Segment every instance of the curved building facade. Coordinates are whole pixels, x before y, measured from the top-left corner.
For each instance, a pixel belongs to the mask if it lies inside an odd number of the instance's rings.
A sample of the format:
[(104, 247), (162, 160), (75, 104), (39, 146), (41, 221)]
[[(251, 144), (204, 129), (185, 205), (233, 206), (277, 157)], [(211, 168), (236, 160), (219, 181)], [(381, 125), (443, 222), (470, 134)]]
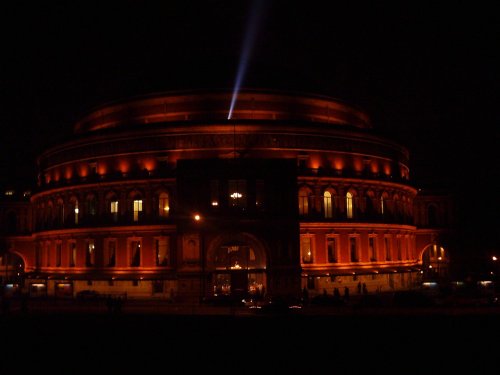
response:
[[(47, 150), (38, 157), (38, 182), (25, 205), (21, 204), (24, 214), (12, 219), (23, 232), (4, 236), (6, 251), (19, 262), (6, 267), (15, 275), (21, 269), (24, 282), (31, 292), (53, 295), (75, 295), (78, 291), (90, 289), (105, 293), (124, 293), (136, 297), (162, 297), (185, 301), (225, 294), (240, 296), (270, 294), (300, 295), (303, 289), (315, 294), (366, 284), (368, 291), (383, 291), (407, 288), (421, 281), (427, 271), (425, 260), (441, 257), (443, 268), (449, 257), (436, 229), (418, 226), (430, 217), (424, 213), (432, 202), (418, 204), (418, 190), (410, 183), (409, 152), (405, 147), (378, 135), (363, 111), (333, 98), (268, 91), (240, 91), (230, 120), (227, 116), (233, 94), (228, 91), (210, 91), (164, 93), (107, 104), (90, 112), (74, 125), (74, 139)], [(439, 206), (436, 215), (447, 209)]]

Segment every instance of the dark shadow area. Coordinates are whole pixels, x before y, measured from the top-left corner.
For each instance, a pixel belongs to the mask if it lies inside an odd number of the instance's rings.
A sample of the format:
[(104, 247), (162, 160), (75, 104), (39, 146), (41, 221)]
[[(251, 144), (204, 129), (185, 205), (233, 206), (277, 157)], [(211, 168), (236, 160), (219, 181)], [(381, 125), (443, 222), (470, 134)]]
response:
[[(449, 374), (459, 370), (476, 374), (486, 373), (486, 369), (495, 364), (498, 345), (485, 343), (486, 337), (494, 337), (500, 333), (500, 322), (497, 316), (425, 316), (411, 315), (399, 316), (394, 314), (383, 316), (301, 316), (297, 315), (240, 317), (236, 316), (194, 316), (123, 314), (119, 315), (83, 314), (22, 315), (0, 316), (0, 329), (2, 333), (2, 351), (1, 372), (30, 368), (38, 373), (53, 373), (65, 368), (72, 374), (104, 372), (113, 373), (127, 372), (137, 369), (146, 374), (162, 369), (179, 369), (185, 374), (201, 369), (221, 373), (245, 374), (268, 373), (271, 367), (280, 373), (327, 371), (334, 373), (373, 371), (398, 374), (403, 367), (412, 373), (426, 373), (430, 367), (436, 372), (445, 371)], [(427, 356), (428, 348), (436, 345), (449, 354), (436, 361), (433, 356)]]

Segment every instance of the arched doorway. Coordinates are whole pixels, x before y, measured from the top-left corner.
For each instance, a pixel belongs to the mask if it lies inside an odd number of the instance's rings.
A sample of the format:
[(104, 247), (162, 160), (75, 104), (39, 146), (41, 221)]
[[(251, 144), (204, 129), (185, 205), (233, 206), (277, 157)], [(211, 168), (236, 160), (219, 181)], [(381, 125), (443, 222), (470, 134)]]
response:
[(4, 289), (3, 292), (9, 294), (13, 294), (19, 291), (24, 285), (24, 277), (25, 263), (22, 257), (14, 252), (10, 251), (5, 252), (0, 254), (0, 282)]
[(439, 282), (448, 277), (449, 271), (449, 255), (447, 251), (445, 251), (444, 247), (437, 244), (429, 244), (423, 249), (422, 254), (423, 281), (428, 281)]
[(262, 242), (251, 235), (242, 233), (235, 235), (224, 235), (219, 237), (212, 242), (207, 255), (207, 270), (211, 274), (210, 281), (210, 289), (209, 293), (214, 296), (229, 296), (237, 298), (260, 298), (265, 294), (267, 286), (267, 279), (266, 270), (267, 260), (265, 248)]

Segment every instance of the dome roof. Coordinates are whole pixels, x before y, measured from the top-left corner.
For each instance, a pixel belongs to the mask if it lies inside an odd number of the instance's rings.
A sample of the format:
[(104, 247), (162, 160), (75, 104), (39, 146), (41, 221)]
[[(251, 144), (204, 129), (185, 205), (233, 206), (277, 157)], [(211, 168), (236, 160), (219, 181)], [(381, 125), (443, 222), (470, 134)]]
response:
[(155, 123), (162, 123), (190, 121), (228, 121), (255, 120), (304, 121), (340, 125), (368, 129), (372, 127), (369, 118), (364, 112), (337, 99), (328, 97), (263, 90), (245, 90), (238, 92), (230, 120), (228, 120), (229, 111), (233, 97), (233, 92), (229, 90), (217, 90), (213, 91), (198, 91), (158, 93), (107, 104), (92, 111), (77, 122), (74, 129), (75, 133), (79, 134), (101, 130), (129, 126), (140, 126)]

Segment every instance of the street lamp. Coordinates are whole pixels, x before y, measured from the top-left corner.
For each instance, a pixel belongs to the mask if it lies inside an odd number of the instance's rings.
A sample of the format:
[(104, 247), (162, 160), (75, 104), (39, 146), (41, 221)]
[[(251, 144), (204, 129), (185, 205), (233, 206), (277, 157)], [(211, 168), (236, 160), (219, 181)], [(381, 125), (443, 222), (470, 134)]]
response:
[(497, 288), (497, 283), (498, 277), (497, 273), (498, 269), (498, 265), (497, 260), (498, 262), (498, 257), (494, 255), (491, 258), (493, 262), (494, 265), (493, 270), (493, 280), (495, 291)]
[(199, 213), (195, 213), (193, 216), (194, 221), (199, 225), (200, 225), (199, 230), (200, 241), (201, 259), (201, 271), (200, 294), (200, 303), (204, 301), (203, 300), (205, 296), (205, 258), (204, 239), (203, 226), (201, 225), (202, 221), (202, 217)]

